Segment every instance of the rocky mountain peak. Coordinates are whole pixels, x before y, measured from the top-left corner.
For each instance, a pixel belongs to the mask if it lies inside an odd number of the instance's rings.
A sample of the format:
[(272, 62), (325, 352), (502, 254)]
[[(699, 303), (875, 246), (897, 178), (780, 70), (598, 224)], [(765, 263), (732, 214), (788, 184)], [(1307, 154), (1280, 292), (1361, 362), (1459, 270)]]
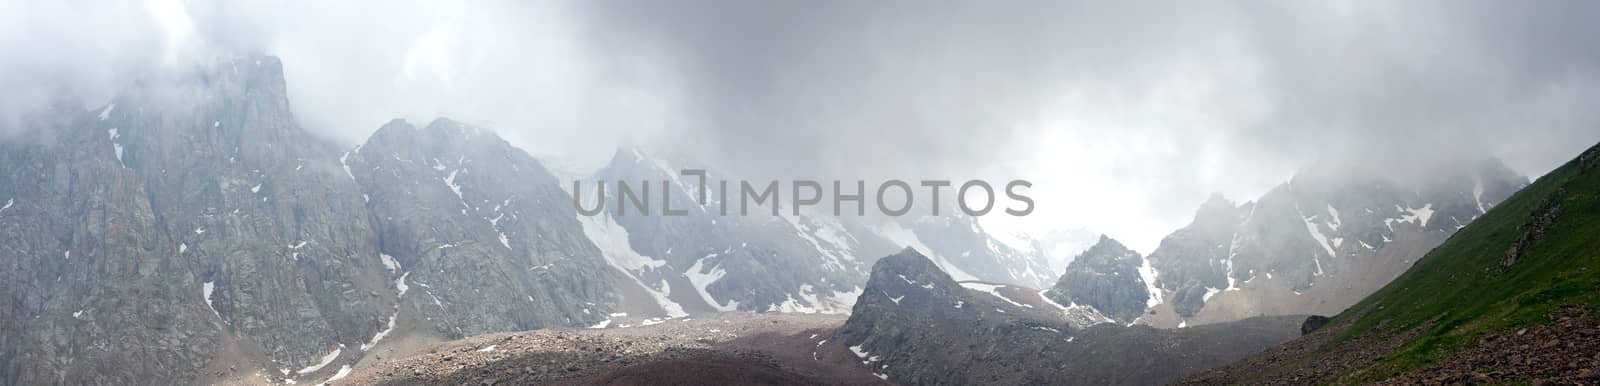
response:
[(385, 123), (369, 137), (369, 142), (373, 138), (377, 138), (400, 137), (412, 135), (418, 128), (405, 119), (395, 118)]
[[(39, 282), (14, 286), (23, 292), (0, 291), (0, 297), (19, 298), (49, 294), (56, 303), (34, 311), (63, 316), (25, 326), (8, 325), (0, 339), (16, 342), (31, 340), (73, 342), (51, 350), (119, 353), (77, 363), (42, 357), (14, 362), (22, 383), (136, 383), (135, 379), (192, 379), (217, 349), (241, 349), (266, 366), (320, 372), (319, 362), (353, 358), (353, 347), (375, 335), (395, 307), (386, 281), (374, 280), (383, 269), (359, 188), (341, 172), (334, 147), (299, 128), (289, 107), (281, 64), (272, 57), (243, 57), (145, 76), (100, 108), (74, 114), (70, 128), (43, 128), (60, 132), (49, 151), (27, 151), (0, 145), (0, 162), (40, 168), (12, 181), (23, 191), (57, 199), (22, 201), (18, 206), (51, 214), (27, 219), (28, 228), (0, 228), (0, 244), (15, 247), (5, 255), (51, 257), (52, 266), (21, 265), (3, 272), (8, 277), (38, 276)], [(151, 354), (173, 359), (156, 366), (128, 366), (124, 363), (149, 363)], [(164, 320), (162, 328), (144, 332), (140, 320)], [(108, 373), (66, 371), (83, 368), (117, 369)], [(28, 342), (18, 347), (47, 347)]]
[(1139, 254), (1130, 250), (1122, 244), (1106, 235), (1101, 235), (1097, 242), (1088, 249), (1083, 252), (1076, 260), (1080, 260), (1085, 258), (1102, 259), (1111, 259), (1111, 261), (1121, 260), (1139, 256)]
[(1061, 304), (1089, 306), (1120, 323), (1128, 323), (1142, 315), (1153, 299), (1141, 268), (1145, 265), (1143, 257), (1110, 237), (1102, 235), (1098, 242), (1075, 258), (1066, 271), (1045, 296)]
[(445, 143), (480, 143), (485, 145), (508, 148), (513, 147), (495, 131), (476, 126), (445, 117), (439, 117), (429, 123), (422, 131), (432, 138)]
[(1242, 205), (1226, 198), (1220, 193), (1214, 193), (1205, 200), (1196, 211), (1194, 218), (1196, 222), (1208, 223), (1211, 222), (1234, 222), (1240, 214), (1241, 208), (1253, 206), (1254, 202), (1249, 202)]
[(1236, 205), (1235, 203), (1228, 199), (1221, 192), (1212, 192), (1200, 206), (1200, 213), (1230, 210), (1234, 209)]
[[(255, 114), (287, 114), (290, 109), (286, 81), (281, 61), (277, 57), (262, 55), (244, 55), (221, 59), (195, 67), (162, 71), (145, 75), (113, 99), (112, 103), (125, 107), (122, 112), (104, 111), (125, 114), (143, 115), (139, 107), (157, 108), (169, 113), (189, 107), (202, 108), (224, 106), (256, 109)], [(149, 106), (131, 105), (133, 101)]]
[(640, 149), (635, 147), (619, 146), (615, 150), (612, 158), (610, 164), (615, 165), (619, 164), (643, 162), (651, 159)]
[(360, 182), (377, 226), (381, 251), (394, 261), (388, 279), (417, 285), (421, 296), (399, 299), (431, 321), (435, 331), (447, 336), (554, 326), (589, 326), (601, 320), (617, 295), (609, 288), (611, 275), (598, 248), (585, 235), (567, 194), (537, 160), (486, 130), (442, 117), (419, 129), (402, 120), (390, 121), (360, 147), (340, 157), (350, 177)]
[(212, 69), (213, 73), (232, 78), (244, 85), (243, 89), (276, 97), (286, 98), (287, 92), (287, 84), (280, 59), (274, 56), (264, 55), (251, 55), (229, 60), (228, 67), (225, 72), (220, 64)]
[(909, 284), (908, 281), (932, 285), (935, 288), (955, 288), (960, 286), (950, 276), (942, 270), (930, 259), (912, 247), (907, 247), (898, 252), (878, 260), (873, 266), (871, 275), (868, 280), (868, 289), (872, 288), (874, 284), (889, 285)]

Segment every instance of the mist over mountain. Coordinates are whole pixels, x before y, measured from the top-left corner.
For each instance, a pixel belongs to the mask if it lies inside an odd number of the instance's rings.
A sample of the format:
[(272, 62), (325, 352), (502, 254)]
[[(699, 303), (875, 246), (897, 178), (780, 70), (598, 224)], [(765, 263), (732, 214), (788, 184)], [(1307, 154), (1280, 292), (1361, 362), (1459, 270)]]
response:
[[(1110, 2), (824, 2), (793, 4), (730, 1), (366, 2), (145, 0), (115, 3), (68, 0), (0, 4), (0, 332), (0, 385), (67, 384), (1101, 384), (1200, 383), (1600, 383), (1594, 231), (1600, 79), (1598, 4), (1488, 2), (1165, 4)], [(774, 189), (752, 203), (745, 186)]]
[[(373, 128), (397, 117), (421, 123), (443, 116), (497, 130), (504, 138), (536, 156), (588, 171), (604, 166), (618, 145), (693, 154), (727, 173), (753, 179), (1027, 179), (1035, 182), (1040, 211), (1018, 221), (1032, 233), (1079, 228), (1110, 234), (1146, 254), (1214, 191), (1230, 197), (1258, 197), (1297, 172), (1322, 164), (1367, 161), (1393, 169), (1496, 156), (1521, 175), (1541, 175), (1596, 138), (1600, 116), (1587, 107), (1600, 89), (1600, 55), (1575, 42), (1593, 34), (1593, 5), (1563, 3), (1511, 7), (1493, 2), (1378, 4), (1259, 4), (1226, 6), (1059, 3), (954, 4), (903, 12), (907, 4), (827, 2), (808, 7), (756, 5), (714, 0), (644, 6), (614, 2), (349, 4), (292, 1), (200, 4), (155, 0), (111, 5), (75, 1), (7, 4), (0, 53), (16, 59), (0, 79), (9, 96), (0, 105), (0, 133), (16, 133), (31, 112), (57, 105), (99, 108), (135, 78), (177, 72), (239, 55), (268, 54), (284, 58), (289, 95), (307, 132), (345, 147), (363, 144)], [(898, 148), (894, 163), (877, 156)]]
[[(341, 378), (363, 363), (410, 352), (417, 344), (490, 333), (552, 328), (625, 328), (730, 311), (814, 314), (846, 314), (862, 293), (874, 257), (910, 245), (927, 250), (964, 279), (1039, 285), (1054, 277), (1038, 248), (1016, 249), (986, 233), (974, 218), (949, 209), (939, 216), (873, 219), (814, 213), (742, 216), (713, 213), (720, 196), (701, 206), (670, 162), (624, 147), (592, 179), (652, 182), (689, 215), (580, 214), (563, 179), (489, 129), (441, 118), (421, 126), (397, 119), (380, 126), (363, 145), (342, 148), (301, 130), (289, 105), (279, 58), (257, 55), (220, 61), (186, 74), (141, 79), (111, 102), (93, 110), (58, 109), (39, 125), (4, 142), (5, 203), (0, 220), (6, 255), (18, 257), (3, 272), (16, 284), (4, 287), (6, 331), (5, 382), (140, 383), (152, 378), (213, 382), (247, 377), (270, 382)], [(142, 355), (161, 359), (146, 367)]]
[(1254, 200), (1238, 204), (1216, 195), (1199, 208), (1192, 223), (1168, 236), (1149, 258), (1171, 312), (1151, 315), (1151, 322), (1165, 325), (1234, 320), (1254, 315), (1331, 314), (1342, 310), (1402, 273), (1425, 253), (1527, 184), (1529, 180), (1510, 171), (1497, 158), (1459, 164), (1456, 171), (1438, 175), (1372, 174), (1355, 178), (1325, 169), (1311, 169)]

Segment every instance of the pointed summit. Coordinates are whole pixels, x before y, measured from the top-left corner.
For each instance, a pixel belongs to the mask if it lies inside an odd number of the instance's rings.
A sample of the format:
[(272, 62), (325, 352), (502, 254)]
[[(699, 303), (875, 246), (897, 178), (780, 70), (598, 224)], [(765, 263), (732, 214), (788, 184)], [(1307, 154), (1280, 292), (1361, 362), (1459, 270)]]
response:
[(1102, 254), (1123, 255), (1137, 255), (1137, 253), (1133, 253), (1124, 245), (1106, 235), (1102, 234), (1097, 242), (1087, 250), (1080, 255)]
[(1110, 237), (1103, 235), (1097, 243), (1074, 259), (1047, 296), (1058, 303), (1092, 306), (1101, 313), (1122, 323), (1129, 323), (1144, 313), (1151, 296), (1139, 270), (1144, 262), (1141, 256)]
[(906, 247), (897, 253), (883, 258), (874, 264), (872, 277), (868, 280), (869, 285), (881, 275), (904, 275), (908, 277), (921, 277), (925, 276), (934, 281), (954, 283), (953, 279), (931, 260), (919, 251), (912, 247)]
[(1207, 200), (1202, 203), (1198, 212), (1205, 213), (1213, 213), (1218, 212), (1231, 211), (1237, 207), (1234, 202), (1228, 199), (1220, 192), (1213, 192), (1208, 196)]
[(914, 247), (908, 246), (896, 254), (899, 255), (911, 255), (920, 256), (925, 258), (926, 257), (914, 248)]
[(617, 165), (632, 164), (650, 160), (651, 159), (647, 154), (637, 147), (629, 146), (620, 146), (616, 148), (609, 165)]
[(936, 264), (914, 248), (907, 247), (897, 253), (879, 259), (872, 267), (872, 272), (852, 312), (852, 318), (889, 314), (901, 307), (919, 307), (937, 304), (942, 308), (954, 304), (965, 295), (965, 290)]

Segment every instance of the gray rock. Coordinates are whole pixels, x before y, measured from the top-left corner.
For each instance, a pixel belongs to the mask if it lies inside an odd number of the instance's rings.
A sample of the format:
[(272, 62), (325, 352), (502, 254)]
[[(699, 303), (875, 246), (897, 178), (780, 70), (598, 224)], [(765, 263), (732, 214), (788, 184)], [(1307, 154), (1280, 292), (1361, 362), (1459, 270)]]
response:
[(355, 183), (340, 178), (333, 148), (298, 128), (289, 110), (280, 65), (274, 57), (250, 57), (221, 62), (189, 73), (151, 75), (95, 111), (62, 112), (62, 125), (35, 127), (36, 143), (8, 142), (0, 153), (7, 161), (0, 173), (10, 191), (1, 193), (23, 204), (1, 214), (0, 243), (15, 249), (4, 254), (22, 257), (7, 275), (36, 285), (5, 286), (6, 298), (52, 300), (1, 308), (15, 311), (1, 319), (45, 325), (3, 329), (7, 343), (8, 382), (147, 383), (154, 379), (192, 379), (224, 339), (259, 349), (280, 366), (298, 368), (315, 363), (325, 354), (369, 336), (393, 302), (359, 295), (385, 286), (375, 279), (381, 270), (371, 229)]
[(488, 130), (441, 118), (421, 129), (399, 120), (384, 125), (365, 144), (341, 156), (355, 180), (361, 184), (378, 231), (378, 245), (400, 266), (388, 276), (397, 281), (402, 275), (413, 287), (401, 301), (433, 322), (435, 330), (448, 337), (559, 326), (588, 326), (605, 318), (616, 300), (609, 269), (598, 248), (584, 235), (569, 197), (539, 162)]
[(1149, 296), (1145, 280), (1140, 276), (1139, 267), (1145, 263), (1140, 254), (1105, 236), (1101, 236), (1099, 242), (1075, 258), (1047, 296), (1059, 304), (1075, 304), (1091, 306), (1102, 314), (1122, 324), (1129, 323), (1145, 313)]
[(1327, 325), (1331, 320), (1329, 317), (1316, 315), (1312, 315), (1307, 317), (1300, 327), (1301, 335), (1307, 335)]

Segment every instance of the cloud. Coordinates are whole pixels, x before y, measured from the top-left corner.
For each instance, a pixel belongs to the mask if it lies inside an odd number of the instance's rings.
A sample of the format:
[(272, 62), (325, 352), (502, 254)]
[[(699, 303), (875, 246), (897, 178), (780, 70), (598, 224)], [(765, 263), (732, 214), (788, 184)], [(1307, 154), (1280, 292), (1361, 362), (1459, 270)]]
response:
[(1486, 1), (1213, 3), (1030, 1), (975, 2), (835, 1), (784, 3), (736, 1), (370, 2), (259, 1), (215, 2), (0, 2), (0, 56), (10, 59), (0, 78), (0, 127), (15, 129), (15, 117), (70, 95), (90, 105), (102, 102), (137, 74), (176, 69), (219, 56), (261, 52), (283, 57), (294, 108), (304, 127), (351, 146), (393, 116), (423, 121), (442, 115), (495, 128), (536, 154), (576, 170), (598, 166), (618, 144), (686, 152), (747, 177), (1034, 180), (1039, 211), (1010, 225), (1028, 229), (1088, 227), (1147, 251), (1215, 190), (1239, 200), (1252, 198), (1310, 164), (1355, 163), (1421, 170), (1466, 156), (1497, 154), (1519, 171), (1537, 176), (1600, 138), (1600, 54), (1589, 41), (1600, 29), (1588, 19), (1600, 5), (1580, 2), (1509, 4)]
[(1187, 221), (1193, 210), (1213, 190), (1246, 201), (1312, 164), (1381, 164), (1396, 172), (1417, 173), (1467, 157), (1497, 154), (1521, 172), (1538, 175), (1600, 138), (1600, 114), (1579, 107), (1595, 101), (1598, 52), (1582, 41), (1598, 32), (1582, 15), (1595, 15), (1592, 4), (1550, 3), (1512, 9), (1491, 2), (1182, 4), (1137, 2), (989, 2), (977, 3), (827, 2), (780, 6), (716, 0), (685, 3), (597, 2), (585, 13), (592, 28), (631, 46), (647, 46), (661, 53), (653, 62), (676, 69), (692, 87), (685, 103), (695, 121), (688, 134), (699, 153), (722, 157), (757, 173), (914, 178), (1023, 178), (1035, 180), (1041, 208), (1025, 228), (1087, 227), (1119, 237), (1148, 252), (1163, 235)]

